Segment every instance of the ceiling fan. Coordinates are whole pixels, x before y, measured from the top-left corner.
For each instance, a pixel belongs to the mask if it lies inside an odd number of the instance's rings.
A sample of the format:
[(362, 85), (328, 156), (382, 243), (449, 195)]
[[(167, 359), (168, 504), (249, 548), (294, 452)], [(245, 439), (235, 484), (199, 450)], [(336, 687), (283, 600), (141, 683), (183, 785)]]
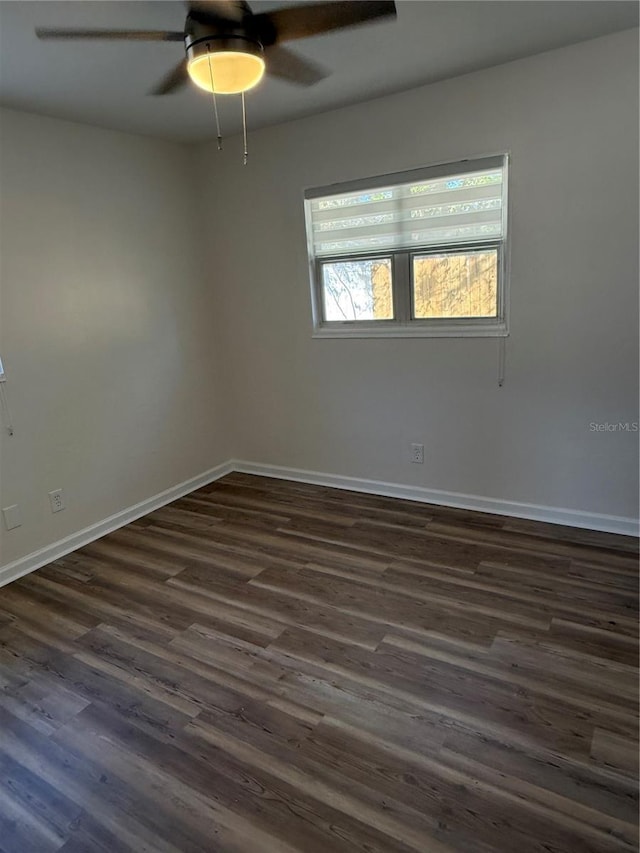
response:
[(257, 14), (253, 13), (245, 0), (188, 0), (184, 31), (36, 29), (36, 36), (41, 39), (160, 41), (183, 42), (186, 55), (160, 82), (150, 94), (165, 95), (176, 91), (190, 79), (200, 88), (214, 94), (228, 94), (243, 93), (257, 84), (267, 69), (269, 74), (300, 85), (312, 85), (327, 76), (328, 72), (284, 47), (283, 43), (369, 22), (379, 18), (396, 16), (395, 3), (369, 0), (352, 0), (348, 2), (306, 3)]

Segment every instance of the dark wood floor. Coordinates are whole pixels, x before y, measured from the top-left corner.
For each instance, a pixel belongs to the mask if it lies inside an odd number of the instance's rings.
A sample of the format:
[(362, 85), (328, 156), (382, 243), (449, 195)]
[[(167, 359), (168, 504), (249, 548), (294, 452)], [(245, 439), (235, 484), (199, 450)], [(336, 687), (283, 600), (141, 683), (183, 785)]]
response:
[(236, 474), (188, 496), (0, 590), (0, 852), (7, 853), (158, 851), (162, 853), (374, 853), (465, 851), (469, 853), (604, 853), (637, 850), (638, 574), (634, 542), (624, 538)]

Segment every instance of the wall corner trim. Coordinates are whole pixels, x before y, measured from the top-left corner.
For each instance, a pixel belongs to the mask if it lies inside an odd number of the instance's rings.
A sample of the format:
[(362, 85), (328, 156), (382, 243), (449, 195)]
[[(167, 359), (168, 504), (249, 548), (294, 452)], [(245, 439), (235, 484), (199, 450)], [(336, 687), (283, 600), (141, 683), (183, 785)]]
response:
[(0, 568), (0, 587), (5, 585), (59, 558), (64, 556), (117, 529), (177, 499), (230, 473), (233, 469), (231, 462), (225, 462), (194, 477), (184, 481), (107, 518), (25, 556)]

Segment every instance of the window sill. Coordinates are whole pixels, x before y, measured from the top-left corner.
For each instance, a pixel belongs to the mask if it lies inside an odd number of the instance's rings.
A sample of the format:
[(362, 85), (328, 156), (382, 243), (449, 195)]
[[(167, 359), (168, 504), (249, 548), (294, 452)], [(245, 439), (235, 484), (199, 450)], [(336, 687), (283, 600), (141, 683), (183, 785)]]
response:
[(364, 323), (337, 323), (325, 324), (314, 327), (312, 338), (461, 338), (472, 337), (476, 338), (497, 337), (507, 337), (509, 333), (505, 323), (496, 323), (484, 325), (468, 324), (452, 324), (442, 325), (424, 324), (413, 322), (409, 324), (391, 323), (382, 325), (383, 321), (379, 321), (381, 325)]

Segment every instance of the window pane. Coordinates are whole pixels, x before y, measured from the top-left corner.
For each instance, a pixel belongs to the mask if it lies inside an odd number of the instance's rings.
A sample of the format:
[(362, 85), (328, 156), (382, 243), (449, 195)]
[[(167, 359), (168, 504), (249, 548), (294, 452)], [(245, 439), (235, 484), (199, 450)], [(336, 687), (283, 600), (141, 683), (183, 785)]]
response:
[(393, 306), (391, 272), (391, 259), (385, 258), (324, 263), (322, 267), (322, 283), (324, 310), (324, 320), (329, 321), (360, 321), (393, 319)]
[(454, 252), (416, 256), (413, 260), (413, 310), (415, 319), (441, 318), (497, 317), (497, 297), (498, 253), (497, 249), (476, 251)]

